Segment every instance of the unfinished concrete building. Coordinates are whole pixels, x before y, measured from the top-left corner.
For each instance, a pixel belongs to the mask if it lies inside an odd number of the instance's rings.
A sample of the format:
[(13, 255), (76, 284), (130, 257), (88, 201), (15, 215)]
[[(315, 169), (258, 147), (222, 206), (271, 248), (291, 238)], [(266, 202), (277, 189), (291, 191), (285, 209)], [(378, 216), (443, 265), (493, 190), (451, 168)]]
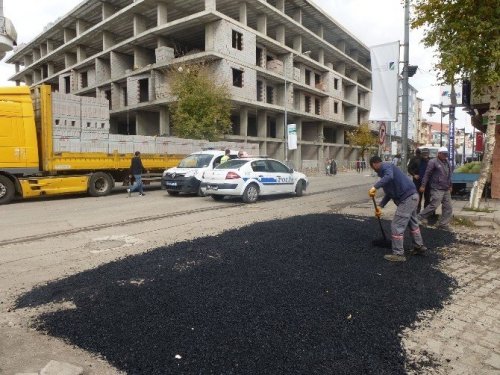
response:
[[(356, 159), (358, 153), (345, 144), (345, 131), (368, 119), (371, 97), (371, 78), (369, 49), (321, 9), (308, 0), (85, 0), (66, 15), (46, 27), (42, 33), (14, 53), (7, 61), (16, 65), (16, 73), (9, 79), (29, 85), (51, 84), (56, 91), (94, 97), (106, 97), (110, 102), (110, 124), (113, 134), (174, 135), (169, 120), (169, 106), (174, 100), (169, 90), (169, 68), (174, 64), (186, 64), (192, 61), (211, 60), (214, 67), (214, 79), (229, 85), (233, 104), (233, 130), (226, 140), (259, 144), (260, 153), (280, 159), (289, 159), (297, 168), (312, 168), (321, 166), (324, 159), (330, 157), (339, 161)], [(288, 122), (297, 125), (298, 148), (285, 154), (285, 112)]]

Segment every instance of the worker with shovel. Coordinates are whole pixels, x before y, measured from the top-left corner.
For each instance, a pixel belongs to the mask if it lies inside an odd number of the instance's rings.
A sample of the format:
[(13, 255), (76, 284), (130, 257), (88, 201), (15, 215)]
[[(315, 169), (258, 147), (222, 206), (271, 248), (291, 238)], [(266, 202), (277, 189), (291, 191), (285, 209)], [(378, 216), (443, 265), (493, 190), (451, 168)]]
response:
[(369, 196), (374, 200), (378, 188), (383, 188), (385, 194), (379, 205), (375, 208), (375, 214), (379, 219), (382, 214), (382, 209), (391, 199), (397, 205), (397, 209), (391, 224), (391, 234), (392, 254), (385, 255), (384, 258), (389, 261), (398, 262), (407, 260), (404, 254), (404, 234), (407, 226), (409, 226), (414, 246), (412, 254), (422, 255), (425, 254), (426, 248), (423, 244), (423, 242), (417, 218), (416, 210), (419, 200), (419, 196), (415, 187), (411, 180), (395, 165), (389, 162), (384, 163), (379, 156), (373, 156), (370, 160), (370, 166), (376, 172), (380, 179), (369, 191)]

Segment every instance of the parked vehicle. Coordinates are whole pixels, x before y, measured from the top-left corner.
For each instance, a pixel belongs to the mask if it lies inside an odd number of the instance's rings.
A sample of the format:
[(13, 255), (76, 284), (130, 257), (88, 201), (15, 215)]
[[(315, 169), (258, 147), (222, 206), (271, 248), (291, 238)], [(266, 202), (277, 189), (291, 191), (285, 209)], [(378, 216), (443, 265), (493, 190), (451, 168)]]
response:
[[(180, 161), (179, 166), (164, 170), (162, 181), (162, 188), (167, 190), (168, 195), (177, 195), (180, 193), (186, 193), (197, 194), (203, 197), (204, 193), (200, 188), (203, 173), (208, 170), (211, 170), (220, 164), (221, 160), (226, 151), (216, 150), (203, 150), (192, 154)], [(230, 155), (231, 160), (237, 158), (238, 151), (231, 150)]]
[[(14, 87), (0, 88), (0, 204), (9, 203), (16, 195), (25, 198), (74, 193), (87, 193), (93, 196), (103, 196), (109, 194), (116, 182), (128, 183), (130, 161), (134, 153), (118, 153), (117, 149), (110, 153), (107, 147), (100, 152), (88, 152), (60, 151), (55, 149), (55, 130), (61, 130), (59, 119), (53, 119), (51, 86), (43, 85), (32, 91), (27, 87)], [(152, 180), (160, 181), (163, 171), (166, 167), (176, 165), (184, 155), (174, 155), (141, 153), (142, 164), (149, 172)], [(75, 145), (79, 145), (79, 140), (75, 138)], [(64, 110), (65, 106), (61, 105), (58, 110)], [(84, 131), (75, 127), (75, 132)], [(83, 111), (89, 108), (78, 107)], [(135, 136), (122, 136), (126, 138)]]
[(253, 203), (257, 201), (260, 196), (283, 194), (293, 194), (299, 197), (302, 196), (308, 185), (308, 178), (303, 174), (295, 171), (279, 161), (272, 159), (260, 157), (261, 158), (247, 158), (231, 160), (218, 166), (214, 170), (209, 170), (204, 173), (201, 189), (206, 195), (210, 195), (215, 200), (221, 200), (226, 196), (240, 196), (245, 203)]

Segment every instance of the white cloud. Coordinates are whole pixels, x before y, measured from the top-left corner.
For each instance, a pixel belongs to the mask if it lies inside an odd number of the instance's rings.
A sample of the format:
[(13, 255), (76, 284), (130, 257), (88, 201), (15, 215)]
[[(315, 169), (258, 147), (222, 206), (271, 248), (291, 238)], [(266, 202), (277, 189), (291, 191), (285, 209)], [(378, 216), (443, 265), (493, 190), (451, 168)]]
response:
[[(404, 36), (404, 8), (399, 0), (313, 0), (316, 4), (367, 46), (371, 46), (398, 40), (403, 44)], [(12, 21), (18, 33), (18, 43), (28, 42), (42, 32), (44, 27), (49, 23), (64, 15), (81, 2), (80, 0), (4, 0), (4, 15)], [(410, 79), (410, 84), (414, 86), (419, 92), (418, 96), (424, 100), (424, 111), (427, 111), (430, 104), (439, 102), (439, 90), (436, 84), (435, 72), (432, 72), (433, 51), (428, 48), (424, 48), (420, 42), (422, 35), (421, 30), (410, 30), (410, 64), (419, 66), (419, 70), (415, 76)], [(0, 62), (0, 85), (14, 85), (7, 79), (15, 73), (14, 66)], [(456, 126), (461, 127), (470, 123), (469, 119), (461, 110), (457, 110), (458, 121)], [(439, 111), (431, 120), (439, 122)], [(400, 55), (403, 56), (403, 48)]]

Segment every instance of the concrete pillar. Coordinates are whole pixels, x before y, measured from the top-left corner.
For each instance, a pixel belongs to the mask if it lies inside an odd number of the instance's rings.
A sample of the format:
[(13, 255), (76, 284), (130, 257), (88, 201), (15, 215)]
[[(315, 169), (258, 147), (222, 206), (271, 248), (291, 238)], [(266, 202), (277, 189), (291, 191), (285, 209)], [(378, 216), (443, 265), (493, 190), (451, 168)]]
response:
[(322, 25), (320, 25), (317, 30), (316, 33), (319, 37), (323, 39), (324, 37), (324, 26)]
[(77, 62), (76, 55), (72, 53), (65, 53), (64, 57), (65, 59), (65, 68), (68, 68), (76, 64)]
[(120, 85), (116, 83), (111, 83), (111, 106), (112, 104), (111, 110), (116, 110), (122, 107)]
[(267, 112), (263, 110), (258, 112), (257, 117), (257, 136), (263, 138), (267, 137)]
[(302, 24), (302, 19), (303, 15), (302, 10), (301, 8), (298, 8), (293, 15), (293, 19), (297, 22), (301, 24)]
[(18, 73), (19, 73), (20, 69), (20, 65), (17, 61), (15, 64), (15, 72)]
[(55, 71), (54, 67), (54, 63), (52, 62), (48, 62), (47, 65), (47, 73), (48, 77), (50, 77), (54, 75)]
[(150, 60), (150, 51), (145, 48), (137, 46), (135, 46), (134, 49), (134, 62), (133, 66), (135, 70), (136, 69), (142, 68), (154, 62)]
[(240, 136), (247, 137), (248, 129), (248, 108), (246, 107), (241, 107), (240, 110)]
[(240, 2), (239, 13), (239, 22), (245, 25), (249, 24), (248, 23), (248, 13), (247, 4), (246, 2), (242, 2), (241, 4)]
[(76, 22), (76, 35), (78, 36), (82, 34), (87, 30), (89, 29), (90, 25), (89, 23), (83, 20), (79, 19), (77, 19)]
[(116, 42), (114, 34), (108, 31), (103, 31), (102, 38), (103, 36), (103, 49), (104, 51), (110, 48), (116, 44)]
[(285, 0), (277, 0), (276, 3), (276, 8), (280, 11), (284, 13), (285, 11)]
[(340, 127), (339, 127), (334, 130), (336, 130), (335, 133), (336, 137), (335, 138), (335, 143), (340, 144), (344, 144), (345, 138), (345, 132), (344, 128)]
[(328, 61), (325, 65), (326, 67), (333, 70), (334, 69), (333, 67), (333, 63), (329, 62)]
[(76, 31), (72, 29), (65, 28), (63, 32), (64, 42), (64, 43), (68, 43), (71, 40), (76, 37)]
[(215, 11), (216, 9), (216, 0), (205, 0), (205, 10), (208, 11)]
[(102, 20), (104, 20), (108, 18), (114, 14), (115, 13), (115, 9), (111, 4), (103, 2), (102, 5)]
[(257, 18), (257, 31), (265, 35), (267, 35), (267, 15), (263, 14), (259, 14)]
[(302, 159), (301, 148), (302, 130), (302, 119), (296, 117), (294, 121), (296, 125), (297, 135), (297, 148), (298, 149), (289, 151), (289, 160), (292, 161), (293, 167), (295, 169), (301, 169), (302, 167)]
[(133, 35), (135, 36), (140, 34), (147, 30), (147, 22), (146, 18), (138, 14), (135, 14), (133, 18)]
[(167, 106), (165, 105), (160, 108), (159, 119), (159, 125), (160, 129), (159, 130), (160, 136), (169, 136), (170, 134), (170, 118)]
[(300, 35), (298, 35), (294, 37), (293, 42), (293, 49), (298, 53), (302, 53), (302, 36)]
[(160, 26), (165, 24), (168, 23), (168, 13), (167, 4), (162, 2), (157, 4), (157, 26)]
[(47, 40), (46, 45), (47, 43), (47, 53), (50, 54), (53, 50), (54, 52), (54, 42), (51, 40)]
[(86, 46), (82, 45), (78, 45), (77, 48), (77, 55), (76, 53), (77, 58), (77, 62), (80, 62), (86, 59), (87, 57)]
[(341, 40), (337, 43), (336, 47), (341, 51), (345, 53), (346, 47), (346, 45), (345, 40)]
[(346, 64), (342, 62), (337, 65), (336, 70), (337, 72), (343, 75), (345, 75), (346, 71)]
[(324, 53), (324, 49), (320, 49), (318, 52), (318, 62), (323, 65), (324, 65), (324, 60), (325, 62), (324, 58), (325, 54)]
[(349, 55), (353, 60), (358, 61), (359, 57), (359, 50), (355, 49), (352, 49), (348, 52), (350, 52)]
[(281, 26), (277, 26), (276, 31), (276, 40), (280, 43), (284, 45), (285, 43), (285, 26), (283, 25), (279, 25)]

